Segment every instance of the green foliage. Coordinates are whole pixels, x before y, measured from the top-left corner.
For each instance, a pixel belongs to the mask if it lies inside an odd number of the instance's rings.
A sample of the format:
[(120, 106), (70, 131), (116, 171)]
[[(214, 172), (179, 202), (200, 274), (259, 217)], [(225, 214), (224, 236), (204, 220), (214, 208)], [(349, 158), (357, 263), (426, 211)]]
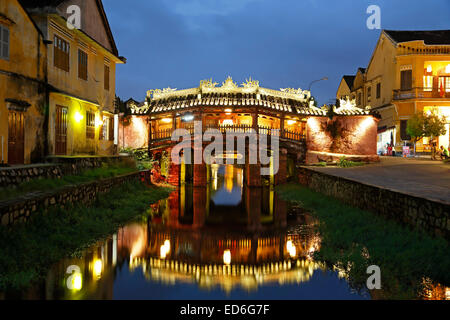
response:
[(446, 134), (446, 130), (445, 125), (446, 125), (446, 121), (444, 117), (439, 117), (435, 112), (431, 112), (430, 114), (425, 117), (424, 128), (424, 136), (429, 137), (437, 137)]
[(444, 117), (439, 117), (436, 113), (432, 112), (429, 114), (424, 114), (420, 112), (413, 115), (413, 117), (408, 120), (406, 130), (408, 135), (410, 135), (414, 142), (418, 141), (423, 137), (437, 137), (445, 134), (446, 132), (445, 126), (446, 122)]
[(450, 245), (445, 239), (432, 237), (422, 232), (413, 230), (377, 215), (344, 204), (337, 200), (296, 184), (290, 184), (277, 187), (277, 193), (281, 198), (298, 203), (319, 219), (318, 230), (321, 236), (321, 249), (313, 255), (317, 260), (325, 262), (329, 267), (336, 266), (347, 271), (349, 282), (354, 289), (364, 289), (367, 278), (366, 267), (375, 264), (381, 268), (382, 291), (379, 292), (380, 297), (386, 299), (416, 299), (424, 287), (423, 278), (427, 277), (446, 286), (450, 285)]
[(20, 289), (25, 288), (44, 277), (51, 265), (75, 252), (79, 252), (115, 232), (118, 228), (135, 219), (141, 219), (147, 210), (150, 204), (169, 195), (170, 189), (164, 188), (149, 187), (141, 182), (133, 182), (114, 188), (110, 193), (99, 196), (94, 205), (88, 208), (78, 205), (74, 207), (53, 209), (35, 215), (28, 223), (15, 226), (12, 230), (4, 226), (0, 227), (0, 242), (2, 246), (0, 257), (0, 291), (7, 289)]
[(416, 142), (422, 138), (425, 134), (425, 117), (423, 113), (415, 113), (407, 122), (407, 126), (406, 130), (407, 134), (411, 137), (414, 142)]
[(366, 164), (362, 162), (357, 162), (348, 160), (344, 157), (342, 157), (337, 161), (337, 165), (340, 167), (345, 168), (351, 167), (360, 166), (362, 166)]
[(31, 192), (42, 191), (51, 191), (62, 188), (67, 186), (80, 184), (113, 177), (133, 172), (136, 172), (137, 168), (124, 164), (104, 164), (101, 168), (88, 169), (77, 175), (70, 175), (64, 176), (59, 179), (37, 179), (22, 183), (15, 187), (0, 188), (0, 200), (5, 200), (17, 197)]
[(322, 167), (326, 167), (327, 165), (327, 163), (325, 162), (319, 162), (317, 165), (317, 166)]

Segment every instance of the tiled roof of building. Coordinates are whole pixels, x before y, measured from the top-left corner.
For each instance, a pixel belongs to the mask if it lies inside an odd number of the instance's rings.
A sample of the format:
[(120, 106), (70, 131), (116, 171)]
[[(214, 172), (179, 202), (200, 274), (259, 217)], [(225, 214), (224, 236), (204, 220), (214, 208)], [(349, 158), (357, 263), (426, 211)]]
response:
[(352, 89), (354, 80), (356, 76), (354, 75), (344, 75), (343, 78), (346, 83), (350, 89)]
[(412, 41), (423, 40), (425, 44), (430, 45), (450, 45), (450, 30), (439, 30), (417, 31), (403, 31), (387, 30), (383, 31), (392, 39), (398, 43)]

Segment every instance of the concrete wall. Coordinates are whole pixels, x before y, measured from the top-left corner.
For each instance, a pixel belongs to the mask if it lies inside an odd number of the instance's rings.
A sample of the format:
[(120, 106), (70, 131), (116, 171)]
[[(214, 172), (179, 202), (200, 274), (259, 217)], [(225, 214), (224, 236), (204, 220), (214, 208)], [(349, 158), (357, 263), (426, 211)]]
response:
[(327, 117), (310, 117), (307, 122), (307, 138), (306, 136), (307, 150), (306, 163), (316, 163), (322, 161), (327, 161), (331, 157), (331, 161), (342, 156), (356, 156), (369, 159), (373, 161), (378, 159), (376, 155), (377, 147), (377, 120), (370, 116), (335, 116), (332, 121)]
[(299, 179), (300, 183), (316, 191), (340, 200), (349, 205), (381, 215), (394, 220), (402, 224), (423, 230), (432, 235), (440, 236), (450, 239), (450, 206), (447, 204), (416, 197), (373, 186), (367, 185), (344, 178), (329, 175), (303, 167), (299, 169)]

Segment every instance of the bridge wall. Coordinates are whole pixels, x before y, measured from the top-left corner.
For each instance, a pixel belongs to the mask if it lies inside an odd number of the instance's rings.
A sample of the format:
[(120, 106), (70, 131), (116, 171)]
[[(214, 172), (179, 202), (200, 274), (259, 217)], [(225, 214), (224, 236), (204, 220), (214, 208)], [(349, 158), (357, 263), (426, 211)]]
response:
[(377, 154), (377, 119), (371, 116), (336, 116), (331, 120), (327, 117), (310, 117), (307, 122), (306, 139), (307, 150), (306, 159), (306, 164), (335, 161), (344, 156), (349, 159), (367, 161), (379, 161)]

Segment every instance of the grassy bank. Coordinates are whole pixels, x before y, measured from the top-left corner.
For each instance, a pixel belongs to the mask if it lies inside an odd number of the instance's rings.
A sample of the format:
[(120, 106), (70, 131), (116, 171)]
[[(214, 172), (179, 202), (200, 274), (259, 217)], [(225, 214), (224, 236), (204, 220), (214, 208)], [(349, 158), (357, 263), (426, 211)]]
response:
[(60, 260), (84, 249), (115, 232), (118, 228), (135, 219), (139, 219), (148, 209), (150, 204), (168, 196), (171, 189), (151, 187), (139, 182), (133, 182), (114, 188), (110, 193), (99, 196), (98, 200), (89, 208), (78, 206), (68, 209), (53, 209), (46, 213), (36, 214), (29, 223), (17, 226), (10, 230), (5, 227), (0, 227), (0, 242), (2, 246), (0, 250), (0, 292), (9, 289), (22, 289), (41, 279), (46, 273), (49, 267)]
[(0, 201), (12, 199), (25, 194), (42, 190), (49, 191), (53, 191), (66, 186), (90, 182), (138, 171), (135, 167), (123, 164), (123, 165), (117, 164), (119, 165), (109, 165), (98, 168), (85, 170), (78, 175), (70, 175), (64, 176), (59, 179), (37, 179), (22, 183), (15, 187), (0, 188)]
[(406, 299), (417, 298), (419, 293), (424, 289), (423, 278), (427, 277), (446, 286), (450, 286), (450, 245), (446, 240), (429, 236), (420, 232), (411, 230), (398, 224), (371, 213), (348, 206), (334, 199), (296, 184), (289, 184), (278, 187), (277, 192), (281, 198), (298, 203), (317, 217), (320, 221), (318, 226), (322, 241), (320, 250), (315, 254), (315, 258), (346, 271), (352, 286), (357, 289), (363, 288), (369, 275), (365, 274), (367, 267), (371, 265), (377, 265), (381, 268), (382, 290), (375, 290), (377, 297), (383, 298)]

